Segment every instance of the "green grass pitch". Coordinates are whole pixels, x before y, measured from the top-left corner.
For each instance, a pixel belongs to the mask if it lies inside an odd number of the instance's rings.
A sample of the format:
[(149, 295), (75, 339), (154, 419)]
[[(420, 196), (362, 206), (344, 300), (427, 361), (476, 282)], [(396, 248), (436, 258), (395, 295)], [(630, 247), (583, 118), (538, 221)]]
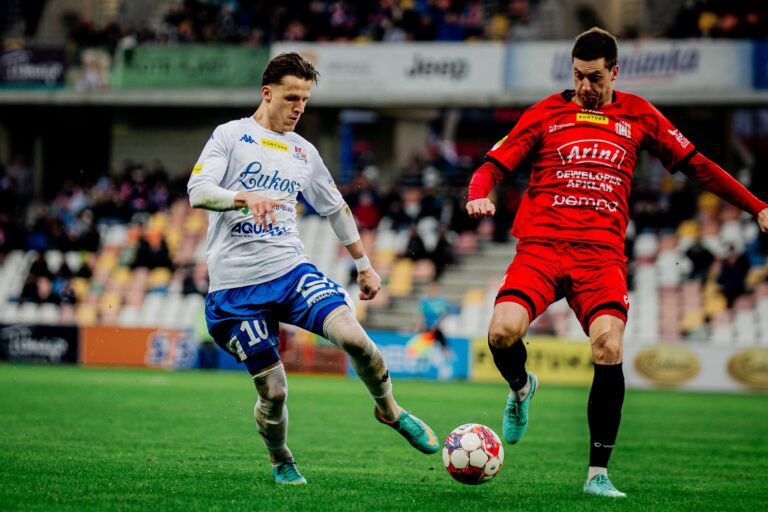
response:
[[(518, 446), (506, 446), (506, 461), (497, 479), (476, 488), (455, 483), (444, 470), (439, 453), (428, 457), (411, 449), (401, 437), (373, 420), (372, 405), (361, 382), (350, 379), (289, 375), (290, 445), (310, 485), (300, 488), (277, 488), (272, 482), (269, 462), (251, 416), (256, 394), (245, 373), (171, 372), (0, 364), (0, 510), (182, 510), (337, 511), (341, 510), (446, 511), (535, 510), (765, 511), (768, 503), (768, 396), (698, 394), (628, 391), (624, 408), (623, 425), (611, 467), (612, 481), (630, 497), (620, 501), (584, 497), (581, 492), (587, 462), (586, 388), (560, 388), (543, 384), (531, 406), (531, 424), (524, 440)], [(441, 438), (462, 422), (480, 422), (499, 432), (505, 391), (502, 385), (395, 381), (395, 393), (402, 405), (429, 421)]]

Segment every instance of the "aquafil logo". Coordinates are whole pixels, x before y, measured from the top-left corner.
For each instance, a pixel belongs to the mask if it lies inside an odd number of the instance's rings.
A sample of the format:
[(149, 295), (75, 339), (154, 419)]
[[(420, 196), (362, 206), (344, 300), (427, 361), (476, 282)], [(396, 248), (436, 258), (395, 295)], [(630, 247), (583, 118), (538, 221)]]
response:
[(600, 139), (584, 139), (570, 142), (556, 149), (561, 158), (563, 165), (574, 164), (596, 164), (619, 169), (626, 155), (626, 150), (620, 146), (614, 143)]
[(246, 190), (252, 190), (256, 189), (263, 190), (272, 190), (293, 193), (299, 191), (300, 185), (297, 181), (288, 179), (281, 177), (279, 170), (274, 170), (271, 174), (262, 172), (262, 163), (255, 161), (248, 164), (245, 170), (240, 174), (239, 179), (240, 182)]

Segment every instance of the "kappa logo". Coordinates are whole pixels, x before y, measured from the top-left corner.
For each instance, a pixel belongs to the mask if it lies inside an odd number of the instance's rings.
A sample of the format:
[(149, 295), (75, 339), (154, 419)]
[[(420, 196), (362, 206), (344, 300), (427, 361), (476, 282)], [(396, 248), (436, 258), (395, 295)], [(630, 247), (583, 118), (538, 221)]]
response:
[(559, 147), (557, 150), (563, 165), (572, 164), (595, 164), (619, 169), (627, 153), (625, 149), (615, 143), (600, 139), (585, 139), (570, 142)]
[(690, 143), (688, 139), (677, 129), (671, 130), (673, 129), (668, 129), (668, 133), (675, 138), (682, 148), (686, 148)]
[(258, 144), (250, 135), (246, 134), (245, 134), (239, 139), (239, 141), (248, 143), (249, 144)]

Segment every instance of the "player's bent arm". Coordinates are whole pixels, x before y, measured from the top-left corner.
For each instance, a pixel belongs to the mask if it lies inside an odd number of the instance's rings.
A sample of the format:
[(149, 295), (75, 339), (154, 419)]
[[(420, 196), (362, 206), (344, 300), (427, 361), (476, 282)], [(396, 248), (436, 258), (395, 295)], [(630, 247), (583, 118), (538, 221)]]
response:
[(381, 288), (381, 279), (372, 266), (370, 260), (365, 252), (355, 220), (347, 204), (345, 202), (342, 207), (327, 216), (333, 230), (337, 237), (342, 243), (354, 260), (358, 274), (357, 280), (360, 290), (359, 299), (368, 300), (373, 299)]
[(495, 205), (486, 197), (503, 178), (505, 172), (490, 161), (486, 161), (474, 172), (469, 185), (468, 194), (467, 211), (470, 217), (477, 218), (495, 215)]
[(200, 208), (215, 211), (227, 211), (237, 208), (235, 197), (239, 192), (225, 189), (212, 183), (201, 183), (190, 188), (189, 193), (190, 205), (194, 208)]

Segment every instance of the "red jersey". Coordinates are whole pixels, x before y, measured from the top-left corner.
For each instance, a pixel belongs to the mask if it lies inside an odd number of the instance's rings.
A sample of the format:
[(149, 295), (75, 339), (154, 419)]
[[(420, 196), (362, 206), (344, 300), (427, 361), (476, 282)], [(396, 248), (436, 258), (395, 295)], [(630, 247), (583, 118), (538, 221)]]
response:
[[(548, 238), (608, 245), (623, 251), (625, 234), (629, 216), (628, 205), (631, 184), (640, 151), (645, 148), (670, 171), (687, 162), (696, 152), (694, 146), (649, 102), (635, 95), (615, 91), (612, 103), (603, 106), (598, 110), (589, 110), (572, 101), (573, 91), (566, 91), (549, 97), (526, 110), (514, 128), (486, 154), (486, 159), (500, 169), (511, 172), (527, 157), (531, 159), (532, 174), (514, 223), (512, 234), (518, 238)], [(471, 190), (469, 200), (478, 199), (478, 190)]]

